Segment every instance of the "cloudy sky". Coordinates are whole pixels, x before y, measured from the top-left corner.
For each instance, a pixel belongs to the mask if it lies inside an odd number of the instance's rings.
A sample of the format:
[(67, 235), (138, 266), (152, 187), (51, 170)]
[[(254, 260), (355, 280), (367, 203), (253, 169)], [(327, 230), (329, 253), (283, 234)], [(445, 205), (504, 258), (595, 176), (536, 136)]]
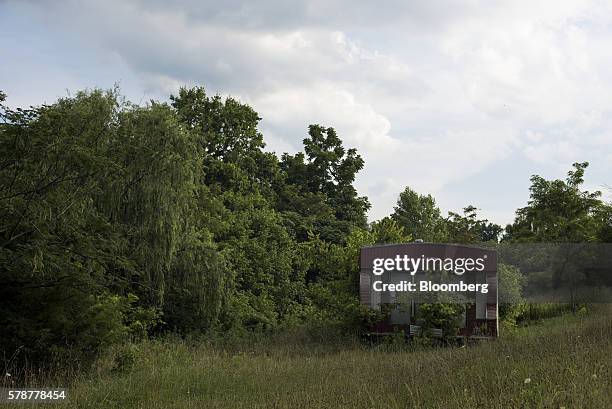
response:
[(94, 87), (111, 88), (116, 82), (134, 103), (166, 98), (182, 85), (203, 84), (209, 92), (231, 95), (253, 106), (263, 118), (261, 128), (270, 149), (278, 153), (299, 151), (309, 123), (335, 127), (347, 146), (357, 147), (367, 163), (356, 183), (361, 194), (367, 195), (372, 203), (371, 220), (390, 214), (398, 195), (405, 186), (434, 195), (444, 212), (473, 204), (489, 219), (502, 224), (512, 221), (515, 209), (528, 201), (529, 177), (534, 174), (561, 179), (574, 161), (589, 161), (586, 188), (604, 190), (612, 183), (612, 5), (607, 1), (476, 1), (472, 0), (367, 2), (318, 0), (296, 1), (145, 1), (110, 0), (88, 1), (0, 1), (0, 88), (8, 94), (10, 106), (24, 106), (50, 102), (70, 91)]

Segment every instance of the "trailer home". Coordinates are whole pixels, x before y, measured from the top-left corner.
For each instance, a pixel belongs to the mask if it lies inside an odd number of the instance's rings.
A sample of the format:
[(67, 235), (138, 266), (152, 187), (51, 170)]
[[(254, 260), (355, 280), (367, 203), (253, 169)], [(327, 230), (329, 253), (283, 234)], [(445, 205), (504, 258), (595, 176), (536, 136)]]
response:
[[(404, 329), (405, 334), (417, 335), (423, 323), (419, 316), (419, 305), (435, 302), (452, 302), (464, 304), (459, 336), (490, 338), (498, 335), (498, 300), (497, 251), (488, 249), (463, 245), (418, 243), (408, 243), (362, 247), (360, 259), (360, 303), (374, 309), (386, 311), (386, 318), (381, 322), (376, 323), (370, 330), (374, 333), (386, 333)], [(441, 335), (441, 330), (433, 328), (433, 334)]]

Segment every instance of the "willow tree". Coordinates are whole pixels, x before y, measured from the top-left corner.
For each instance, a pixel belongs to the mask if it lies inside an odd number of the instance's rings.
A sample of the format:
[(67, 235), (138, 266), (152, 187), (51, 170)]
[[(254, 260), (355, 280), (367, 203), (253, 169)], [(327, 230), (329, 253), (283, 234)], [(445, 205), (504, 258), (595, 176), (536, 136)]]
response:
[(197, 142), (197, 135), (183, 125), (171, 107), (165, 104), (152, 103), (147, 107), (128, 106), (119, 115), (116, 136), (110, 148), (111, 156), (118, 165), (115, 177), (109, 178), (110, 183), (102, 189), (102, 201), (112, 222), (119, 223), (128, 239), (130, 252), (137, 265), (137, 271), (128, 272), (130, 292), (135, 290), (151, 305), (157, 306), (169, 315), (167, 325), (181, 330), (197, 328), (204, 329), (214, 325), (218, 317), (226, 288), (227, 271), (223, 255), (219, 254), (207, 225), (208, 219), (215, 211), (214, 200), (206, 187), (202, 185), (202, 163), (206, 153)]
[[(3, 107), (0, 134), (2, 161), (0, 168), (0, 278), (2, 297), (0, 308), (2, 350), (11, 355), (21, 345), (27, 345), (29, 359), (51, 356), (51, 351), (79, 350), (89, 353), (129, 335), (132, 327), (148, 327), (144, 320), (159, 315), (148, 311), (168, 312), (173, 317), (191, 314), (197, 319), (197, 328), (207, 328), (216, 323), (224, 300), (226, 272), (223, 254), (218, 251), (208, 228), (212, 199), (200, 182), (202, 155), (192, 133), (183, 126), (169, 106), (155, 103), (142, 107), (120, 103), (116, 92), (79, 92), (48, 106), (16, 111)], [(175, 321), (174, 326), (188, 325), (185, 321)], [(185, 302), (185, 292), (189, 293), (189, 303)]]
[(16, 354), (18, 362), (27, 357), (32, 363), (55, 356), (63, 360), (90, 354), (126, 335), (122, 320), (126, 304), (108, 290), (106, 284), (111, 280), (108, 267), (109, 263), (120, 263), (126, 252), (121, 233), (97, 207), (94, 198), (99, 190), (99, 182), (115, 164), (106, 154), (116, 123), (117, 103), (114, 93), (94, 92), (60, 100), (53, 105), (21, 110), (1, 109), (0, 146), (2, 161), (0, 172), (0, 329), (1, 350), (10, 356)]

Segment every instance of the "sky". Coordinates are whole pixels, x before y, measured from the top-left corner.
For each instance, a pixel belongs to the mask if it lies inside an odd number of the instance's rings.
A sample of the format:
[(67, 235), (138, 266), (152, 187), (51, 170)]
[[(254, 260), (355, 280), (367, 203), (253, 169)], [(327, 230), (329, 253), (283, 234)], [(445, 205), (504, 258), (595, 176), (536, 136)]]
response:
[(460, 210), (469, 204), (479, 207), (481, 216), (503, 225), (513, 220), (515, 210), (529, 201), (529, 178), (535, 173), (547, 178), (564, 178), (572, 163), (588, 161), (585, 189), (602, 190), (609, 199), (612, 168), (612, 3), (606, 1), (516, 1), (435, 0), (361, 2), (353, 0), (258, 1), (154, 0), (18, 1), (0, 0), (0, 87), (8, 96), (9, 107), (48, 104), (79, 89), (119, 87), (131, 102), (144, 103), (152, 99), (165, 100), (182, 86), (203, 85), (209, 94), (229, 95), (251, 105), (262, 118), (260, 128), (269, 150), (278, 153), (300, 151), (309, 123), (334, 127), (347, 147), (356, 147), (366, 162), (356, 181), (357, 190), (371, 200), (370, 221), (390, 215), (400, 193), (407, 185), (422, 194), (433, 194), (443, 212)]

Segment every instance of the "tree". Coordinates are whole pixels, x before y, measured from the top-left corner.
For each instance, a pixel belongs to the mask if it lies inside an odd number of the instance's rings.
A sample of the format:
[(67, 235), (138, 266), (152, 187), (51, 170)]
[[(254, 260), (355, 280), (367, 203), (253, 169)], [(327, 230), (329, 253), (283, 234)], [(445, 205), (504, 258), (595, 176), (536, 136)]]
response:
[(202, 150), (202, 164), (199, 179), (206, 189), (213, 194), (221, 208), (218, 214), (223, 221), (217, 224), (213, 230), (214, 241), (225, 257), (231, 284), (230, 294), (225, 310), (221, 312), (221, 326), (225, 328), (259, 330), (274, 328), (288, 316), (298, 313), (299, 307), (292, 300), (297, 299), (304, 284), (304, 270), (294, 241), (287, 228), (288, 223), (275, 208), (282, 199), (294, 192), (286, 188), (286, 179), (274, 154), (263, 152), (263, 139), (257, 128), (260, 118), (252, 108), (231, 98), (223, 100), (218, 96), (208, 97), (202, 88), (180, 89), (179, 95), (171, 97), (172, 105), (183, 124), (194, 136)]
[[(312, 221), (314, 225), (322, 236), (335, 242), (342, 242), (349, 233), (353, 226), (365, 228), (367, 224), (366, 213), (370, 206), (366, 197), (359, 197), (353, 184), (357, 173), (363, 168), (364, 161), (354, 148), (345, 150), (340, 139), (333, 128), (325, 128), (319, 125), (309, 125), (309, 138), (304, 138), (304, 152), (293, 155), (284, 154), (281, 163), (281, 168), (287, 175), (286, 183), (297, 187), (301, 196), (309, 197), (322, 216), (327, 212), (326, 207), (333, 211), (333, 218), (326, 217)], [(284, 207), (298, 209), (290, 203), (286, 203)], [(318, 200), (324, 199), (324, 204)]]
[(497, 242), (503, 229), (498, 225), (490, 222), (486, 219), (478, 219), (477, 208), (470, 205), (463, 209), (463, 215), (449, 211), (446, 221), (447, 239), (449, 242), (466, 244), (484, 242), (490, 241)]
[(407, 186), (400, 195), (391, 217), (395, 220), (415, 239), (422, 239), (426, 242), (439, 242), (444, 241), (446, 234), (446, 227), (439, 208), (436, 206), (435, 199), (430, 195), (421, 195)]
[(558, 243), (554, 245), (549, 245), (547, 269), (554, 289), (563, 285), (567, 286), (573, 309), (576, 310), (576, 288), (585, 278), (585, 272), (591, 282), (605, 282), (609, 272), (607, 268), (585, 271), (586, 261), (600, 256), (601, 248), (594, 246), (584, 246), (577, 243), (592, 243), (606, 238), (609, 224), (608, 209), (600, 199), (601, 191), (590, 192), (581, 190), (588, 162), (573, 164), (565, 180), (547, 180), (537, 175), (531, 176), (530, 200), (526, 206), (517, 210), (514, 223), (506, 227), (505, 241), (523, 243)]
[(146, 329), (158, 321), (160, 311), (177, 313), (180, 302), (176, 295), (184, 290), (190, 292), (189, 314), (197, 314), (200, 328), (207, 328), (216, 322), (225, 293), (223, 255), (218, 253), (208, 228), (207, 190), (197, 184), (201, 168), (200, 152), (192, 133), (183, 128), (171, 108), (165, 104), (153, 103), (145, 107), (119, 103), (117, 91), (104, 92), (96, 90), (60, 100), (54, 104), (28, 110), (1, 109), (3, 121), (0, 127), (0, 148), (4, 162), (0, 170), (0, 241), (0, 280), (3, 296), (1, 305), (2, 349), (10, 353), (23, 344), (30, 360), (46, 359), (52, 356), (90, 357), (106, 345), (129, 336), (132, 329)]
[(0, 106), (0, 149), (2, 160), (0, 174), (0, 349), (10, 355), (20, 350), (19, 363), (26, 359), (35, 364), (48, 361), (51, 356), (70, 364), (75, 359), (90, 358), (102, 348), (125, 337), (128, 333), (123, 321), (126, 305), (106, 288), (112, 282), (108, 267), (128, 264), (125, 255), (126, 243), (119, 228), (111, 223), (93, 202), (99, 188), (98, 179), (105, 178), (109, 170), (117, 165), (105, 155), (116, 124), (117, 103), (114, 93), (95, 92), (90, 94), (80, 93), (74, 98), (60, 100), (54, 105), (15, 111)]
[(596, 211), (595, 210), (594, 216), (596, 220), (597, 228), (597, 241), (605, 243), (612, 243), (612, 204), (609, 203), (605, 204), (602, 203)]
[(500, 319), (515, 323), (516, 318), (520, 312), (524, 301), (523, 294), (523, 289), (527, 282), (526, 278), (517, 267), (499, 262), (498, 268), (499, 286), (499, 309)]
[(531, 176), (530, 199), (527, 206), (517, 210), (514, 223), (506, 228), (506, 240), (521, 242), (585, 242), (597, 240), (599, 225), (595, 216), (602, 207), (602, 203), (599, 198), (602, 193), (598, 191), (592, 192), (581, 190), (585, 170), (588, 166), (588, 162), (574, 163), (565, 180), (547, 180), (537, 175)]
[(371, 228), (371, 232), (375, 244), (398, 243), (406, 243), (412, 241), (412, 236), (406, 233), (405, 229), (395, 220), (389, 217), (386, 217), (378, 221), (372, 223)]
[(179, 118), (189, 129), (194, 131), (199, 137), (199, 141), (205, 153), (210, 157), (228, 162), (233, 162), (258, 152), (265, 146), (262, 134), (258, 132), (257, 127), (260, 117), (251, 107), (232, 98), (223, 99), (218, 95), (208, 97), (203, 87), (195, 87), (190, 89), (181, 87), (177, 96), (170, 96), (170, 100)]

